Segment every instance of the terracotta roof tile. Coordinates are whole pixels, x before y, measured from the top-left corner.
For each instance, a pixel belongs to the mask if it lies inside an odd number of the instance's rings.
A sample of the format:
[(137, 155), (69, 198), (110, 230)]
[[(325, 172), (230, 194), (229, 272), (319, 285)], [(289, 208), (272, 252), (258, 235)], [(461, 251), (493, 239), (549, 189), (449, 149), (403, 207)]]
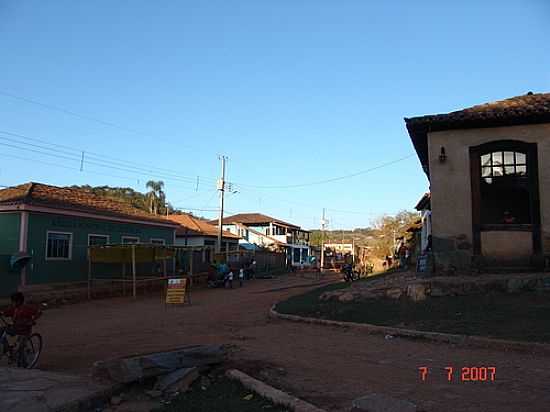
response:
[[(195, 234), (206, 236), (218, 236), (218, 231), (217, 227), (203, 220), (188, 214), (181, 214), (179, 215), (169, 215), (166, 219), (177, 223), (181, 226), (176, 230), (176, 235), (183, 235), (188, 234), (190, 230)], [(223, 237), (228, 238), (239, 239), (239, 236), (227, 231), (223, 231)]]
[(410, 118), (405, 118), (406, 125), (410, 136), (424, 169), (428, 173), (428, 157), (427, 134), (430, 132), (457, 129), (482, 128), (546, 123), (550, 123), (550, 93), (531, 93), (506, 99), (479, 105), (445, 114), (430, 115)]
[(90, 191), (83, 189), (64, 187), (59, 187), (32, 182), (0, 190), (0, 205), (23, 204), (47, 207), (64, 210), (68, 210), (98, 214), (116, 217), (127, 218), (165, 224), (170, 223), (164, 218), (150, 214), (127, 203), (98, 195)]

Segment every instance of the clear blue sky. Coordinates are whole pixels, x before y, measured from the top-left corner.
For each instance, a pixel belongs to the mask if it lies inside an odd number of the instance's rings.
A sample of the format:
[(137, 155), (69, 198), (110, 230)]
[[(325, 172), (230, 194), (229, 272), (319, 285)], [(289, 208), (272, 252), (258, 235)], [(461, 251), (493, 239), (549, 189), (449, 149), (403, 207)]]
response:
[(550, 91), (550, 4), (547, 0), (427, 1), (170, 1), (4, 1), (0, 2), (0, 92), (16, 95), (120, 126), (114, 127), (0, 94), (0, 130), (75, 148), (56, 152), (68, 159), (44, 155), (45, 149), (14, 142), (23, 138), (0, 133), (0, 185), (13, 185), (33, 180), (57, 185), (84, 184), (130, 186), (143, 191), (146, 179), (157, 179), (159, 172), (138, 174), (84, 163), (84, 172), (79, 172), (78, 149), (176, 171), (180, 179), (164, 179), (169, 200), (178, 207), (212, 209), (218, 206), (213, 181), (200, 180), (198, 193), (192, 181), (197, 175), (215, 178), (219, 172), (218, 153), (228, 154), (228, 178), (240, 192), (227, 197), (228, 212), (259, 211), (312, 228), (318, 226), (322, 208), (326, 206), (331, 228), (366, 227), (375, 216), (413, 207), (428, 185), (416, 156), (377, 171), (330, 184), (291, 189), (258, 189), (249, 186), (288, 185), (329, 178), (366, 169), (414, 153), (402, 117), (450, 111), (475, 104), (536, 91)]

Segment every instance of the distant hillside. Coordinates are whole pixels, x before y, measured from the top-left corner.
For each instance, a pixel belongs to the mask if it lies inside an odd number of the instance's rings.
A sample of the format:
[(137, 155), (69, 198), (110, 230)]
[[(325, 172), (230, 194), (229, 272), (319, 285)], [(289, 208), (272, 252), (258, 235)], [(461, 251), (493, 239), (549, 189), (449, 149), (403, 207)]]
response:
[(146, 194), (134, 190), (134, 189), (127, 187), (94, 186), (86, 185), (79, 186), (73, 184), (72, 188), (82, 189), (90, 191), (98, 195), (121, 201), (128, 203), (137, 208), (148, 212), (149, 211)]
[[(73, 185), (72, 188), (82, 189), (90, 191), (98, 195), (110, 198), (116, 200), (128, 203), (139, 209), (149, 212), (149, 201), (146, 193), (139, 192), (129, 187), (113, 187), (107, 186)], [(167, 201), (166, 205), (169, 214), (179, 214), (183, 213), (181, 210), (175, 209)], [(166, 209), (164, 209), (162, 214), (165, 214)], [(198, 218), (207, 219), (197, 216)]]
[[(375, 236), (377, 232), (375, 228), (358, 228), (351, 230), (329, 230), (325, 231), (325, 243), (354, 243), (358, 245), (366, 245), (372, 241), (373, 236)], [(320, 246), (321, 242), (321, 230), (311, 230), (310, 241), (313, 246)]]

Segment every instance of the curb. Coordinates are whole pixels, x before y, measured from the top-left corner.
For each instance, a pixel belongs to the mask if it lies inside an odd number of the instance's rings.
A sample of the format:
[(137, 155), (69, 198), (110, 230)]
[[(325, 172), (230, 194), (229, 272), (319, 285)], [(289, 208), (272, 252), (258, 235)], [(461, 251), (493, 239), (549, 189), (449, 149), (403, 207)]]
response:
[(269, 316), (273, 318), (303, 323), (349, 328), (371, 334), (385, 334), (416, 339), (423, 339), (431, 341), (461, 345), (470, 347), (499, 350), (504, 351), (512, 351), (550, 356), (550, 344), (489, 338), (477, 336), (463, 335), (434, 332), (430, 332), (362, 323), (336, 321), (285, 314), (278, 312), (275, 308), (277, 304), (274, 304), (270, 309)]
[(281, 287), (270, 289), (268, 289), (252, 292), (254, 294), (259, 294), (277, 292), (287, 290), (303, 288), (318, 286), (323, 286), (331, 284), (336, 282), (332, 280), (326, 280), (328, 281), (323, 281), (315, 283), (302, 283), (295, 285)]
[(226, 372), (226, 376), (232, 379), (239, 381), (243, 386), (265, 398), (270, 400), (276, 404), (282, 405), (289, 408), (295, 412), (327, 412), (298, 398), (292, 396), (282, 391), (272, 387), (263, 382), (256, 379), (236, 369), (231, 369)]

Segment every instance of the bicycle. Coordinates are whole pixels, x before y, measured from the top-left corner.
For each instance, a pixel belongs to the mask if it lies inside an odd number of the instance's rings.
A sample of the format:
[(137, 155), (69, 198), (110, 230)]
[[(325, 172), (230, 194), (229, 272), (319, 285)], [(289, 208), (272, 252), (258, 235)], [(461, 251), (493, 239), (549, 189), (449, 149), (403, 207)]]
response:
[[(8, 337), (8, 329), (13, 326), (0, 314), (0, 320), (4, 325), (4, 329), (0, 337), (0, 361), (5, 355), (7, 358), (9, 366), (15, 364), (16, 367), (30, 369), (34, 367), (37, 363), (42, 350), (43, 341), (41, 335), (37, 333), (31, 333), (23, 335), (15, 335), (16, 339), (15, 344), (10, 344)], [(33, 322), (33, 326), (37, 323)]]

